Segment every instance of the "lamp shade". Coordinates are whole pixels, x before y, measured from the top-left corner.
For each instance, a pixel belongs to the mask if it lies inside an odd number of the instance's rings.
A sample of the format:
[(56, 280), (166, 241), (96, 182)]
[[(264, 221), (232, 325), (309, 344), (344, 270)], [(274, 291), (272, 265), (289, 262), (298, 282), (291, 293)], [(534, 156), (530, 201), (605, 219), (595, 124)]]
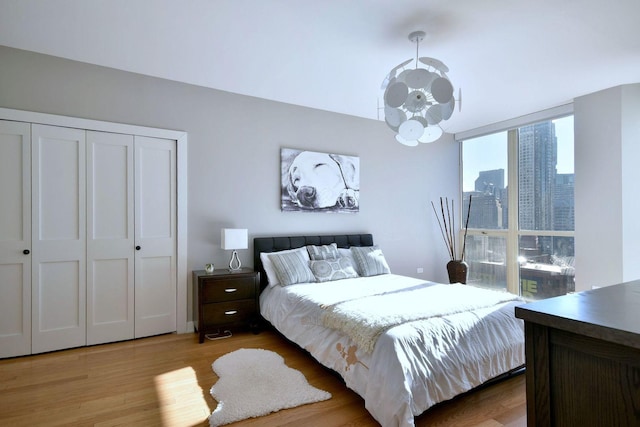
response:
[(225, 228), (221, 230), (221, 248), (226, 250), (248, 249), (248, 229), (237, 229)]

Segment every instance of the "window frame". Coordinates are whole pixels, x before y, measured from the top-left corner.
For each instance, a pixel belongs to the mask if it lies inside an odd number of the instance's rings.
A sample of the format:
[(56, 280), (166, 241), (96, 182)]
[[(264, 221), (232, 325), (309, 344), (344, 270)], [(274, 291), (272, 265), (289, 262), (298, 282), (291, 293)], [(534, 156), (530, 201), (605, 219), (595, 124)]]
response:
[[(575, 231), (531, 230), (520, 230), (519, 223), (519, 138), (518, 129), (524, 126), (541, 122), (554, 120), (573, 115), (573, 103), (550, 109), (513, 119), (465, 132), (455, 134), (454, 138), (459, 145), (459, 194), (460, 200), (464, 200), (463, 178), (464, 174), (463, 153), (463, 142), (467, 140), (501, 132), (507, 132), (507, 167), (508, 197), (508, 227), (504, 229), (486, 229), (476, 228), (467, 230), (467, 236), (492, 236), (506, 239), (506, 260), (505, 260), (507, 291), (519, 295), (521, 290), (520, 275), (520, 266), (518, 262), (520, 237), (527, 236), (575, 237)], [(464, 238), (464, 231), (461, 225), (458, 235), (458, 239), (461, 245)], [(463, 207), (460, 203), (459, 215), (461, 219), (463, 215)], [(575, 133), (574, 135), (574, 148), (575, 146)], [(464, 224), (460, 219), (459, 224)]]

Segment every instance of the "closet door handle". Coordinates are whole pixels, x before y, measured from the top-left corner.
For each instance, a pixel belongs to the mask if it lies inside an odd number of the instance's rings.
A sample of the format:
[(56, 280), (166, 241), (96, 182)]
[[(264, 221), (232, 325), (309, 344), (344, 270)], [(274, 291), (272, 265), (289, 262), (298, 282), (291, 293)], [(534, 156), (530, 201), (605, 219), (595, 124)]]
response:
[(141, 246), (136, 246), (135, 249), (137, 250), (141, 250)]
[(24, 251), (23, 249), (23, 254), (27, 255), (30, 254), (30, 250), (26, 249)]

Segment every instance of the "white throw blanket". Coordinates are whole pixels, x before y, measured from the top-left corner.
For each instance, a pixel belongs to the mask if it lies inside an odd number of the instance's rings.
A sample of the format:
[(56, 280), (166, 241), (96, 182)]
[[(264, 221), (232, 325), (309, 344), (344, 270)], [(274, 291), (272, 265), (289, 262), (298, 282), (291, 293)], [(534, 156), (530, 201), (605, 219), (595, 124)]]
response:
[(509, 301), (518, 300), (518, 297), (510, 293), (493, 291), (460, 284), (449, 284), (418, 286), (381, 295), (366, 296), (326, 306), (322, 316), (322, 322), (325, 327), (341, 331), (350, 337), (358, 345), (359, 349), (368, 353), (372, 352), (378, 338), (382, 333), (395, 326), (408, 322), (449, 315), (494, 306)]

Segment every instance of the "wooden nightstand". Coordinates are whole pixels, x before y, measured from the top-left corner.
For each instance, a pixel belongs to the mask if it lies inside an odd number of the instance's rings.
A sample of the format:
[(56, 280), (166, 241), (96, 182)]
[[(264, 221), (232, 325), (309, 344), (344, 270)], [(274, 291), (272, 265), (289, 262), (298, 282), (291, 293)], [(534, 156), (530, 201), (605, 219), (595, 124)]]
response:
[(234, 326), (250, 326), (256, 333), (258, 324), (259, 300), (259, 274), (251, 269), (244, 268), (236, 272), (230, 272), (226, 269), (216, 270), (210, 274), (203, 270), (193, 271), (193, 281), (194, 289), (193, 304), (194, 316), (197, 320), (195, 326), (199, 336), (199, 343), (203, 342), (206, 334), (216, 337), (230, 336), (230, 332), (222, 329)]

